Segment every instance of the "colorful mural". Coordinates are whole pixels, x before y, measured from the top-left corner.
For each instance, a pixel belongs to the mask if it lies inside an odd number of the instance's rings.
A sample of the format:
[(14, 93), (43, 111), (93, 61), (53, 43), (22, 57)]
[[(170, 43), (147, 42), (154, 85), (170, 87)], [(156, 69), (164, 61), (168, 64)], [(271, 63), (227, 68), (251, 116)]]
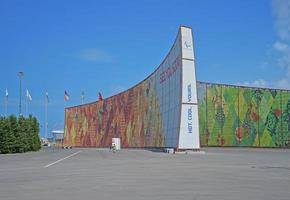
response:
[(198, 82), (198, 89), (199, 113), (199, 121), (201, 145), (206, 146), (236, 146), (259, 147), (284, 147), (289, 145), (290, 137), (290, 91), (270, 89), (254, 88), (231, 86)]
[(70, 108), (66, 110), (65, 144), (72, 146), (95, 147), (107, 147), (111, 145), (111, 138), (116, 137), (121, 138), (122, 147), (140, 147), (151, 146), (160, 147), (165, 145), (165, 138), (162, 125), (162, 119), (160, 113), (160, 109), (155, 91), (152, 87), (150, 80), (149, 80), (125, 92), (110, 98), (90, 104)]

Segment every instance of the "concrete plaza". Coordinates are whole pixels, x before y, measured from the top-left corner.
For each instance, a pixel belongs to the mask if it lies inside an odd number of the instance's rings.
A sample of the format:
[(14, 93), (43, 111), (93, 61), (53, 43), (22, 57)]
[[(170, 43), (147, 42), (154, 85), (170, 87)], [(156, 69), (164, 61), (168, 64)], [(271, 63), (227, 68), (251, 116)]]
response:
[(68, 150), (47, 148), (39, 152), (11, 155), (0, 155), (0, 200), (31, 200), (64, 199), (72, 200), (101, 199), (140, 200), (138, 199), (191, 200), (221, 199), (219, 200), (269, 199), (290, 200), (290, 150), (276, 149), (207, 148), (201, 149), (206, 153), (188, 154), (168, 154), (143, 150), (124, 149), (115, 153), (111, 152), (107, 149), (72, 149)]

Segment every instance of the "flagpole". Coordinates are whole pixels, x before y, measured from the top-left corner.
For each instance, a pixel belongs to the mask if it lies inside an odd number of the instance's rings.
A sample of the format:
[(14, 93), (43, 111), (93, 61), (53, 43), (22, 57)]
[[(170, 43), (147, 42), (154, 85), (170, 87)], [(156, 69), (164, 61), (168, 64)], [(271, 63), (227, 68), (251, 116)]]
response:
[(25, 116), (28, 117), (27, 115), (28, 111), (28, 102), (27, 97), (28, 99), (27, 91), (26, 89), (26, 93), (25, 104)]
[(84, 92), (82, 90), (81, 99), (81, 104), (85, 103), (84, 102)]
[(8, 97), (6, 95), (5, 100), (5, 117), (7, 117), (7, 112), (8, 108), (7, 110), (8, 106)]
[(22, 109), (21, 111), (22, 104), (21, 106), (22, 92), (22, 78), (24, 75), (24, 73), (22, 72), (18, 72), (19, 80), (19, 116), (23, 115), (22, 114)]
[(47, 109), (48, 105), (48, 99), (47, 95), (48, 95), (46, 91), (45, 107), (45, 137), (47, 140), (48, 136), (48, 124), (47, 120), (48, 122), (48, 116), (47, 118), (48, 112), (48, 107)]
[[(66, 113), (65, 111), (66, 107), (66, 102), (64, 98), (64, 104), (63, 102), (64, 110), (63, 108), (64, 112), (64, 123), (63, 121), (64, 125), (64, 132), (65, 130), (65, 121), (66, 115), (65, 117)], [(62, 145), (63, 148), (64, 146), (64, 141), (65, 137), (64, 139), (65, 135), (65, 131), (63, 134)]]
[(7, 102), (6, 98), (7, 100), (6, 96), (4, 100), (5, 113), (5, 117), (7, 117)]

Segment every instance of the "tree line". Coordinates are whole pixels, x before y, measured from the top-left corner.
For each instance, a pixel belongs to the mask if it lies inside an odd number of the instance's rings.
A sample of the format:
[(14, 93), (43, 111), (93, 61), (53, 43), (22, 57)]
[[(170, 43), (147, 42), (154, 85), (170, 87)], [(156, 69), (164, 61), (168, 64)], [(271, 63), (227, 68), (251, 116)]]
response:
[(31, 151), (38, 151), (41, 147), (40, 139), (39, 134), (40, 129), (38, 120), (34, 117), (30, 115), (27, 119), (22, 116), (18, 117), (12, 115), (8, 117), (0, 117), (0, 154), (15, 153), (21, 153)]

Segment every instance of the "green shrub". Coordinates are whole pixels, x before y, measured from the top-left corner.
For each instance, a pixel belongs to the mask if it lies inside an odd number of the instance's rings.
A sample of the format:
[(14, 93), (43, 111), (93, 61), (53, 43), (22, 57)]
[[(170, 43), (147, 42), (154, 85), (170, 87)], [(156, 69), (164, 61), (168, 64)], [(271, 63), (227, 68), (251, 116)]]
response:
[(4, 154), (9, 153), (21, 153), (29, 151), (38, 151), (41, 147), (39, 135), (39, 124), (36, 118), (30, 115), (27, 119), (22, 116), (18, 118), (12, 115), (8, 117), (0, 117), (0, 153)]

